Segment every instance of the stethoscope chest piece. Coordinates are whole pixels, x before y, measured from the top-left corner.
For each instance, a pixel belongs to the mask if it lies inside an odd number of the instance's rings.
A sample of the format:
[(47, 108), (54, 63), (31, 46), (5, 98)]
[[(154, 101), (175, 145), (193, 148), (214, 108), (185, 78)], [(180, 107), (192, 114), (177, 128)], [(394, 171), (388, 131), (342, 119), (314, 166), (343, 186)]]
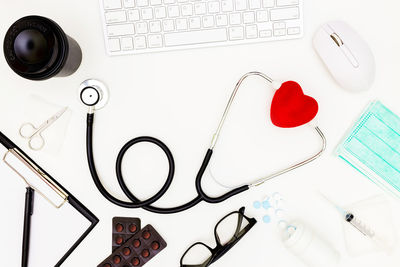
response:
[(108, 89), (105, 85), (105, 84), (97, 80), (93, 79), (88, 79), (81, 83), (80, 87), (79, 88), (79, 96), (81, 101), (84, 105), (90, 107), (92, 111), (97, 110), (98, 110), (102, 108), (107, 104), (109, 97), (109, 93)]

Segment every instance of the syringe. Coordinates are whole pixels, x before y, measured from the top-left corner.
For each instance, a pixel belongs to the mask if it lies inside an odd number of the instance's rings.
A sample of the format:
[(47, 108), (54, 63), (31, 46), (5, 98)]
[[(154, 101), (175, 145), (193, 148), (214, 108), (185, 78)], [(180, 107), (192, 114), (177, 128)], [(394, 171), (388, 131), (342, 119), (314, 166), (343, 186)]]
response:
[(374, 239), (375, 235), (375, 232), (368, 227), (360, 220), (354, 216), (351, 212), (347, 212), (345, 216), (345, 220), (348, 222), (358, 230), (364, 235), (371, 238), (372, 239)]
[(355, 228), (365, 236), (369, 238), (379, 247), (383, 249), (386, 249), (384, 242), (377, 237), (375, 232), (351, 212), (346, 210), (339, 206), (334, 203), (324, 195), (321, 193), (322, 196), (330, 203), (334, 206), (336, 207), (336, 208), (346, 221), (348, 222)]

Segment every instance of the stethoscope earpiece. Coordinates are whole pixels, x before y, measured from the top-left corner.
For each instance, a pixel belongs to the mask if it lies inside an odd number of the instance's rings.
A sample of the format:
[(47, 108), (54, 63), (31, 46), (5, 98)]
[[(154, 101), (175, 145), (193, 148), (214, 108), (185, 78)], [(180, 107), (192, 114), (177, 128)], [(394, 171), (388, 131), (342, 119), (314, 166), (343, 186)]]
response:
[(88, 79), (81, 83), (81, 84), (79, 88), (79, 96), (81, 101), (84, 105), (90, 107), (89, 112), (94, 112), (94, 110), (98, 110), (104, 107), (108, 101), (109, 97), (109, 93), (107, 88), (104, 83), (94, 79)]

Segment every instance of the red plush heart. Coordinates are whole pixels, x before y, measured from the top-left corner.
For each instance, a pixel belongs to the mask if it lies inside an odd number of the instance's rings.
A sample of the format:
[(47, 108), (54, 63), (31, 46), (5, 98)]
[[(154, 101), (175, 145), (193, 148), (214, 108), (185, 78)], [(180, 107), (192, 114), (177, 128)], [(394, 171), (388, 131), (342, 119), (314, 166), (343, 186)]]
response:
[(317, 101), (313, 98), (304, 94), (300, 85), (293, 81), (288, 81), (283, 83), (279, 89), (275, 93), (272, 101), (270, 114), (271, 120), (273, 124), (279, 127), (286, 128), (290, 128), (300, 126), (307, 123), (313, 119), (316, 115), (318, 111), (318, 105)]

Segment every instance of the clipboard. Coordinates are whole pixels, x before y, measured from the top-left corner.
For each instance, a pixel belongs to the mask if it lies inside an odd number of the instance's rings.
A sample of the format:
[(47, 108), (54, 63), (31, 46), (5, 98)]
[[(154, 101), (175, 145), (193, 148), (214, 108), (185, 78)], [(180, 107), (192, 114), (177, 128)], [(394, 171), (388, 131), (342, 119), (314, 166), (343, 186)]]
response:
[(0, 254), (3, 266), (19, 266), (22, 253), (22, 241), (24, 217), (24, 198), (26, 184), (36, 191), (31, 222), (31, 231), (29, 261), (29, 267), (59, 267), (71, 254), (93, 229), (99, 221), (95, 215), (19, 148), (8, 138), (0, 132), (0, 215), (4, 223), (0, 223), (0, 238), (4, 242)]

